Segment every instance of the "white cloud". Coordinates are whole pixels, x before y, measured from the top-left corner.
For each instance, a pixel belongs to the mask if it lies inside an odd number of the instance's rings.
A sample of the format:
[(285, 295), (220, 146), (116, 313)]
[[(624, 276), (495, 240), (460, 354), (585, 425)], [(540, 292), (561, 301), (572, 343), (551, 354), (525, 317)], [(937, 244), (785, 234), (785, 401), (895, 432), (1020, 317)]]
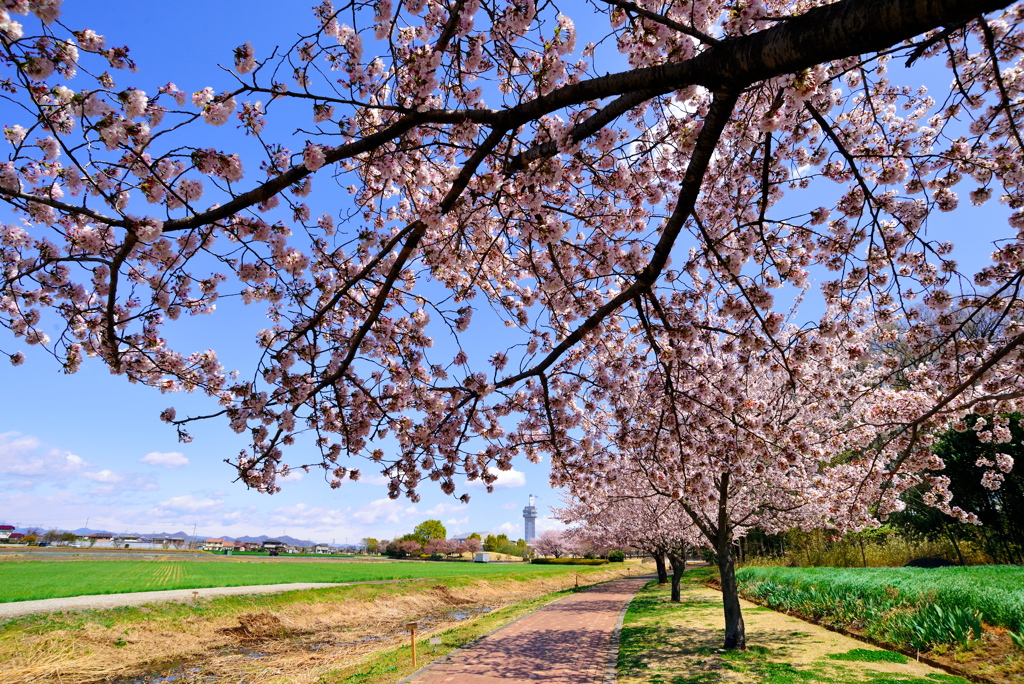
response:
[(269, 524), (274, 527), (290, 528), (299, 527), (307, 529), (312, 528), (332, 528), (347, 527), (349, 523), (347, 510), (312, 507), (304, 503), (299, 503), (292, 506), (279, 507), (273, 511), (270, 517)]
[(223, 500), (217, 500), (208, 498), (204, 499), (199, 499), (192, 495), (188, 494), (171, 498), (158, 504), (158, 508), (153, 511), (168, 512), (206, 512), (218, 508), (223, 504)]
[(374, 485), (385, 485), (389, 483), (390, 479), (379, 473), (372, 474), (368, 474), (361, 472), (358, 482)]
[(492, 532), (496, 534), (506, 534), (510, 539), (514, 540), (523, 535), (525, 529), (522, 523), (517, 524), (511, 522), (507, 522), (492, 529)]
[(466, 515), (466, 517), (459, 519), (452, 518), (445, 521), (445, 525), (451, 525), (460, 526), (466, 524), (470, 521), (470, 517)]
[(292, 481), (294, 482), (301, 481), (304, 477), (306, 473), (300, 469), (294, 469), (290, 470), (288, 474), (280, 479), (282, 481)]
[(155, 466), (167, 468), (175, 468), (189, 465), (189, 459), (179, 452), (150, 452), (140, 459), (140, 462)]
[(463, 504), (440, 503), (430, 509), (426, 510), (422, 515), (429, 516), (441, 516), (454, 513), (461, 513), (467, 511), (467, 506)]
[(6, 456), (9, 454), (18, 454), (36, 450), (42, 443), (36, 438), (29, 435), (22, 435), (16, 432), (0, 433), (0, 456)]
[(385, 523), (398, 524), (408, 519), (416, 510), (414, 506), (407, 507), (395, 500), (384, 498), (375, 500), (357, 510), (352, 514), (352, 518), (357, 521), (368, 525)]
[(549, 530), (565, 530), (568, 526), (551, 516), (542, 516), (537, 519), (536, 524), (536, 530), (538, 534), (541, 532)]
[(103, 483), (117, 483), (123, 481), (124, 477), (123, 476), (108, 469), (104, 469), (97, 472), (85, 472), (81, 473), (81, 477), (90, 480)]
[(48, 479), (61, 479), (80, 470), (86, 466), (86, 461), (73, 453), (54, 448), (41, 452), (44, 444), (34, 436), (21, 434), (16, 432), (0, 433), (0, 474), (28, 477), (44, 477)]
[[(525, 473), (513, 469), (503, 471), (491, 469), (491, 473), (497, 475), (497, 479), (493, 483), (494, 489), (522, 487), (526, 484)], [(466, 487), (477, 488), (485, 488), (484, 482), (480, 479), (466, 482)]]

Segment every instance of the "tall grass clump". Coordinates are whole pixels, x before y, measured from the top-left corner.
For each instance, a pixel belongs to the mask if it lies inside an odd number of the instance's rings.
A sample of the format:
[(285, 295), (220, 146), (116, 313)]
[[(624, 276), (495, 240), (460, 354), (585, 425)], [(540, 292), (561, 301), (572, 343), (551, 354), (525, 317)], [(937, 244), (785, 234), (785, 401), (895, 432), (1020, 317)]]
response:
[(748, 567), (736, 571), (741, 593), (775, 608), (830, 622), (838, 626), (859, 629), (887, 642), (908, 645), (918, 650), (929, 650), (941, 644), (964, 645), (981, 636), (983, 622), (1017, 632), (1024, 630), (1024, 567), (1014, 566), (927, 568), (816, 568)]

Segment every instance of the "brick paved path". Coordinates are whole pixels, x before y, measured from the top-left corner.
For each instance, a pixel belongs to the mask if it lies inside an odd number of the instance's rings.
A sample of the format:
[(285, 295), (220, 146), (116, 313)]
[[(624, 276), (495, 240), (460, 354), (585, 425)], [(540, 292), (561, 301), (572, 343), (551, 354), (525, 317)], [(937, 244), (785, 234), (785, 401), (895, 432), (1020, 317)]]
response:
[(407, 680), (416, 684), (464, 683), (468, 684), (534, 682), (577, 684), (600, 684), (604, 681), (620, 615), (632, 597), (650, 578), (645, 576), (608, 582), (550, 604), (506, 626), (436, 663), (428, 670)]

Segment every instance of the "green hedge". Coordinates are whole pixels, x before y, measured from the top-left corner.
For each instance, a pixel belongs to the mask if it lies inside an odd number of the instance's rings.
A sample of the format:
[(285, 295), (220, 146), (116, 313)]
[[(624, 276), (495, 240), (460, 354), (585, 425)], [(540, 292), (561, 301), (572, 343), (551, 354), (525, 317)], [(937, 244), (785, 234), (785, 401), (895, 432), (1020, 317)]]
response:
[(609, 560), (603, 559), (560, 558), (533, 558), (531, 564), (556, 565), (585, 565), (590, 566), (607, 564)]

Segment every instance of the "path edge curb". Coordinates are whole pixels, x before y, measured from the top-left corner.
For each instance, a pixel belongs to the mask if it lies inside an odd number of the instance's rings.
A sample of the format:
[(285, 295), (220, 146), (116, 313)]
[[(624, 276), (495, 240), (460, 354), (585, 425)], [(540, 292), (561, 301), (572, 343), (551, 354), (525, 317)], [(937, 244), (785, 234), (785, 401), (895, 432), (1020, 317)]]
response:
[[(617, 684), (617, 663), (618, 659), (621, 634), (625, 616), (632, 602), (640, 591), (646, 584), (645, 582), (630, 598), (625, 604), (621, 610), (617, 621), (612, 633), (609, 645), (609, 650), (605, 667), (604, 684)], [(635, 579), (656, 578), (656, 575), (641, 575)]]

